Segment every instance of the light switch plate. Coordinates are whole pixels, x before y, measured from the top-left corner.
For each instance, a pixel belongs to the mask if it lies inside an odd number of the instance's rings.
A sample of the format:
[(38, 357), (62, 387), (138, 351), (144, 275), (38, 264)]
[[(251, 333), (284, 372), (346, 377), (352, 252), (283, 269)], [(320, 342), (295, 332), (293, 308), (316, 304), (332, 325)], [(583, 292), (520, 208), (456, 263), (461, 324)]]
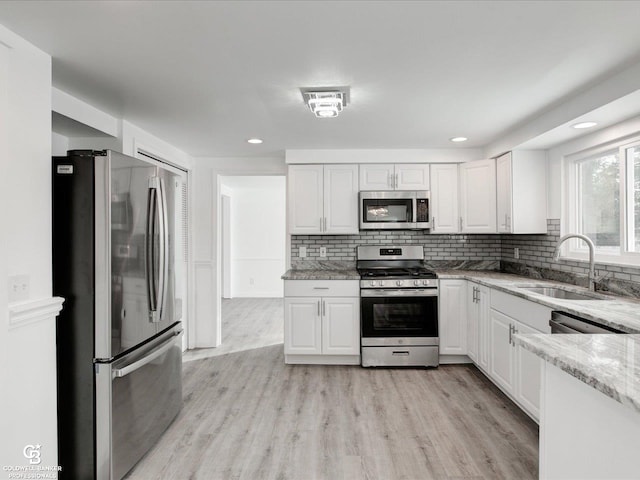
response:
[(514, 249), (514, 259), (519, 259), (519, 249), (520, 248), (516, 247)]
[(307, 255), (307, 251), (306, 247), (302, 246), (300, 247), (299, 248), (299, 257), (301, 258), (305, 258)]
[(15, 302), (25, 301), (29, 299), (30, 289), (30, 279), (29, 275), (17, 275), (9, 277), (8, 292), (8, 299), (10, 303)]

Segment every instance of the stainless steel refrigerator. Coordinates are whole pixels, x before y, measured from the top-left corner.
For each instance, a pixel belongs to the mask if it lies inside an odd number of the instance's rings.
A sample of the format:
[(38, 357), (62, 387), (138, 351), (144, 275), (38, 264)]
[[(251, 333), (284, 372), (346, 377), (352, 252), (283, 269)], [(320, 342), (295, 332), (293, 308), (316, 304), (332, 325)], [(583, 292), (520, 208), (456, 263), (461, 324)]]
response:
[(111, 151), (71, 150), (67, 157), (53, 157), (53, 294), (66, 298), (64, 308), (57, 320), (58, 439), (60, 479), (121, 479), (154, 444), (178, 414), (182, 405), (181, 360), (183, 332), (181, 322), (186, 287), (180, 263), (184, 253), (182, 226), (184, 178), (178, 170)]

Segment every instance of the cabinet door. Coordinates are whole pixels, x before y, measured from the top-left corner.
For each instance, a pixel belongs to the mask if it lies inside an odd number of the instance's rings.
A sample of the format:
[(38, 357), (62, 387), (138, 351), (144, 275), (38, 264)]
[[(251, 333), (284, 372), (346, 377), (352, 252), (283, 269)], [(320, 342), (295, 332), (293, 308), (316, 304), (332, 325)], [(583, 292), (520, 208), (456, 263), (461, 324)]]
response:
[(359, 184), (359, 190), (394, 190), (394, 164), (363, 164), (365, 165), (360, 165), (359, 174), (360, 179)]
[(432, 213), (431, 217), (432, 223), (431, 233), (457, 233), (459, 229), (458, 182), (458, 166), (455, 164), (432, 164), (430, 174), (430, 194), (431, 200), (430, 208)]
[(510, 342), (510, 329), (513, 323), (511, 318), (493, 309), (490, 311), (489, 338), (489, 373), (492, 379), (508, 393), (513, 395), (514, 385), (514, 350)]
[(439, 322), (440, 354), (447, 355), (463, 355), (467, 354), (467, 327), (466, 290), (467, 284), (466, 280), (440, 280), (439, 289)]
[(395, 164), (395, 190), (405, 190), (409, 191), (413, 190), (417, 191), (422, 190), (429, 190), (430, 181), (429, 168), (429, 164)]
[[(510, 152), (497, 158), (496, 161), (497, 217), (497, 231), (500, 233), (512, 233), (512, 157)], [(533, 201), (531, 203), (538, 203)]]
[(478, 364), (479, 356), (479, 325), (480, 317), (477, 291), (479, 286), (474, 283), (468, 282), (467, 287), (467, 354), (474, 363)]
[(347, 355), (359, 355), (360, 351), (360, 331), (359, 298), (332, 297), (322, 298), (322, 312), (323, 316), (322, 327), (322, 354)]
[(358, 165), (336, 165), (324, 165), (324, 233), (331, 234), (355, 234), (359, 233), (358, 210)]
[(496, 182), (495, 159), (469, 162), (460, 165), (460, 193), (461, 231), (465, 233), (496, 233)]
[(293, 234), (322, 234), (323, 218), (323, 165), (290, 165), (288, 172), (288, 196), (289, 232)]
[(321, 301), (321, 297), (290, 297), (284, 299), (285, 317), (285, 323), (284, 334), (285, 338), (284, 347), (285, 354), (322, 354), (322, 332)]
[[(517, 401), (533, 415), (536, 420), (539, 420), (540, 398), (540, 393), (541, 359), (531, 352), (525, 349), (520, 344), (514, 347), (515, 353), (515, 397)], [(519, 322), (515, 322), (516, 333), (525, 334), (541, 333), (540, 332)]]
[(478, 338), (478, 366), (485, 371), (488, 371), (489, 367), (489, 347), (490, 305), (490, 290), (487, 286), (477, 285), (477, 292)]

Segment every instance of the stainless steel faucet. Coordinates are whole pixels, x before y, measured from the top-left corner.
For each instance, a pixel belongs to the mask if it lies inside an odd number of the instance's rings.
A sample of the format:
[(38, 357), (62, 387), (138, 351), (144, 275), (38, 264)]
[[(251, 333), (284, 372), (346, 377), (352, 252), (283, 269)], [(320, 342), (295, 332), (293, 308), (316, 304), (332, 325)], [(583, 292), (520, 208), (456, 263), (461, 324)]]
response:
[(570, 238), (577, 238), (582, 240), (588, 245), (589, 249), (589, 272), (588, 276), (589, 284), (589, 291), (595, 291), (595, 263), (594, 256), (595, 248), (594, 244), (592, 240), (586, 236), (581, 234), (568, 234), (561, 237), (557, 242), (553, 259), (556, 263), (559, 259), (560, 253), (560, 248), (562, 244), (565, 241)]

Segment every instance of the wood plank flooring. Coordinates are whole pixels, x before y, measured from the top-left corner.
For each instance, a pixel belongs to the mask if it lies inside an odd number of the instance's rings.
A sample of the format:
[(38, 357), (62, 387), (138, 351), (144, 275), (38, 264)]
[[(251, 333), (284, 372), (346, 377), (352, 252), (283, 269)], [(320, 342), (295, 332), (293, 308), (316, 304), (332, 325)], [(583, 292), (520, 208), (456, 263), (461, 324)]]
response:
[[(184, 408), (165, 435), (128, 476), (128, 480), (149, 479), (331, 479), (525, 479), (538, 477), (538, 427), (474, 367), (467, 365), (440, 366), (436, 369), (366, 369), (355, 366), (289, 366), (284, 364), (282, 343), (251, 348), (193, 360), (184, 364)], [(257, 306), (263, 300), (256, 300), (253, 309), (257, 322), (268, 321)], [(231, 305), (232, 301), (222, 308), (246, 310), (246, 305)], [(268, 320), (282, 328), (282, 312), (278, 318)]]

